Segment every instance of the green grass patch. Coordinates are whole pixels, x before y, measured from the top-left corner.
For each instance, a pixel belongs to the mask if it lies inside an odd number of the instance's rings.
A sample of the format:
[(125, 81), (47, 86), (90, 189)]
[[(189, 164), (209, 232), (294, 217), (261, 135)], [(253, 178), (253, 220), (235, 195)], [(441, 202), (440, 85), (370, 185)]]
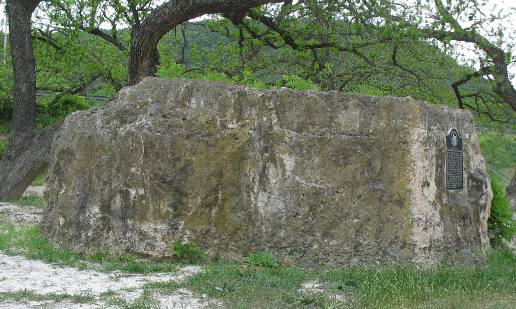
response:
[(8, 144), (7, 140), (0, 139), (0, 160), (3, 156), (3, 155), (7, 149)]
[(0, 159), (1, 159), (7, 148), (8, 144), (8, 136), (10, 128), (9, 126), (9, 122), (0, 120)]
[(59, 301), (71, 298), (71, 296), (66, 294), (60, 294), (52, 293), (43, 295), (34, 293), (33, 291), (23, 290), (18, 292), (8, 292), (0, 293), (0, 302), (5, 302), (10, 301), (20, 303), (32, 301)]
[(512, 212), (509, 206), (509, 204), (505, 196), (505, 188), (500, 183), (497, 177), (495, 175), (491, 180), (493, 195), (493, 200), (492, 200), (490, 216), (488, 220), (488, 229), (491, 246), (496, 247), (500, 247), (504, 245), (504, 240), (510, 242), (516, 230), (516, 222), (512, 220)]
[(0, 293), (0, 303), (5, 302), (26, 303), (35, 301), (38, 302), (58, 302), (62, 301), (69, 300), (77, 304), (91, 304), (94, 300), (94, 296), (86, 294), (72, 295), (55, 293), (43, 294), (38, 294), (28, 290), (23, 290), (18, 292), (6, 292)]
[(183, 243), (176, 241), (171, 251), (172, 255), (180, 262), (187, 263), (197, 263), (206, 261), (208, 257), (202, 250), (199, 245), (193, 242), (191, 243)]
[[(483, 266), (442, 266), (425, 269), (419, 269), (409, 266), (386, 267), (382, 269), (358, 267), (346, 268), (328, 273), (323, 276), (325, 280), (340, 286), (355, 289), (357, 307), (368, 308), (400, 308), (427, 307), (422, 305), (426, 303), (430, 304), (437, 299), (444, 300), (442, 307), (453, 307), (455, 300), (466, 298), (472, 295), (482, 298), (489, 296), (502, 299), (508, 295), (516, 295), (516, 259), (509, 251), (493, 251), (488, 258), (488, 263)], [(467, 308), (460, 305), (458, 308)]]
[(7, 219), (0, 217), (0, 250), (8, 254), (21, 254), (29, 258), (34, 259), (42, 260), (46, 262), (55, 263), (75, 267), (82, 269), (93, 267), (105, 271), (110, 271), (117, 270), (129, 273), (142, 273), (171, 272), (177, 270), (177, 265), (166, 261), (156, 261), (141, 258), (127, 254), (110, 254), (100, 251), (90, 254), (75, 253), (67, 248), (55, 247), (47, 240), (40, 235), (39, 226), (35, 225), (25, 225), (17, 226), (9, 222)]
[(33, 181), (31, 185), (34, 186), (43, 186), (44, 184), (45, 178), (47, 177), (48, 173), (46, 170), (41, 174)]
[(499, 179), (504, 189), (510, 182), (516, 170), (516, 134), (507, 132), (505, 133), (501, 131), (490, 130), (488, 131), (479, 132), (479, 137), (482, 153), (486, 161), (489, 174), (499, 178)]
[[(497, 308), (514, 308), (516, 303), (516, 259), (509, 251), (491, 251), (487, 264), (480, 266), (443, 266), (421, 269), (412, 266), (370, 267), (348, 267), (321, 273), (302, 270), (294, 267), (256, 267), (251, 265), (228, 262), (218, 262), (207, 265), (204, 272), (190, 278), (182, 285), (200, 294), (204, 294), (224, 301), (225, 307), (232, 308), (411, 308), (479, 308), (495, 306)], [(318, 280), (324, 288), (323, 292), (304, 292), (300, 289), (303, 283)], [(176, 283), (170, 285), (170, 291), (178, 287)]]
[(300, 305), (301, 296), (297, 291), (302, 283), (307, 279), (308, 275), (305, 271), (295, 268), (289, 268), (279, 267), (275, 268), (267, 267), (256, 267), (245, 264), (240, 264), (220, 261), (211, 263), (205, 267), (205, 272), (199, 274), (189, 278), (185, 284), (186, 287), (200, 294), (206, 294), (211, 297), (224, 300), (226, 307), (245, 308), (279, 308), (287, 306), (296, 306)]
[[(157, 301), (151, 296), (156, 292), (164, 295), (172, 293), (179, 288), (186, 288), (199, 295), (205, 294), (212, 298), (223, 301), (225, 308), (427, 308), (482, 308), (486, 307), (507, 308), (516, 308), (516, 258), (507, 249), (490, 251), (486, 264), (477, 266), (442, 266), (419, 268), (412, 266), (344, 267), (327, 271), (311, 271), (293, 267), (286, 267), (274, 257), (266, 253), (256, 252), (241, 262), (215, 261), (203, 266), (204, 272), (191, 276), (181, 283), (173, 282), (148, 283), (142, 296), (130, 304), (115, 295), (101, 295), (110, 304), (128, 308), (142, 308)], [(167, 262), (159, 262), (124, 254), (107, 254), (103, 252), (92, 254), (79, 254), (65, 248), (54, 247), (40, 235), (38, 226), (17, 226), (0, 217), (0, 251), (10, 254), (21, 254), (30, 258), (81, 268), (93, 268), (106, 271), (115, 270), (133, 273), (146, 273), (176, 271), (179, 265)], [(40, 296), (20, 293), (0, 294), (0, 298), (12, 300), (36, 298)], [(301, 288), (308, 282), (318, 282), (317, 290), (311, 291)], [(91, 299), (87, 295), (73, 298), (75, 302), (87, 302)], [(65, 296), (55, 295), (43, 297), (59, 298)]]
[(0, 135), (4, 135), (7, 136), (9, 134), (10, 130), (10, 122), (5, 120), (0, 120)]
[(253, 266), (268, 267), (279, 267), (280, 265), (280, 261), (275, 257), (271, 255), (264, 252), (259, 251), (254, 253), (253, 253), (249, 256), (247, 260), (249, 264)]
[(9, 201), (13, 204), (23, 206), (32, 206), (42, 208), (46, 206), (46, 203), (44, 199), (37, 197), (22, 197), (21, 199)]

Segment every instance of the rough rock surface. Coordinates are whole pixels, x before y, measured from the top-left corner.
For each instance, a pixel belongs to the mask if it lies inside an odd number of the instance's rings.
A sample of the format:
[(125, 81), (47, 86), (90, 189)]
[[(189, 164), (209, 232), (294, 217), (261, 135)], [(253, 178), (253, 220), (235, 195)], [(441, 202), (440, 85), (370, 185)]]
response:
[[(265, 92), (238, 86), (212, 82), (171, 79), (147, 78), (136, 86), (125, 88), (104, 108), (75, 113), (67, 118), (54, 141), (53, 162), (49, 170), (47, 196), (48, 208), (42, 223), (42, 231), (55, 243), (63, 243), (81, 251), (98, 249), (122, 250), (153, 256), (168, 256), (174, 241), (196, 242), (211, 256), (239, 258), (253, 251), (262, 250), (303, 265), (412, 262), (425, 264), (446, 261), (476, 261), (488, 246), (487, 221), (492, 194), (470, 112), (429, 104), (409, 98), (366, 97), (335, 92), (298, 92), (285, 89)], [(446, 132), (453, 127), (462, 135), (464, 147), (464, 190), (446, 191), (445, 182)]]

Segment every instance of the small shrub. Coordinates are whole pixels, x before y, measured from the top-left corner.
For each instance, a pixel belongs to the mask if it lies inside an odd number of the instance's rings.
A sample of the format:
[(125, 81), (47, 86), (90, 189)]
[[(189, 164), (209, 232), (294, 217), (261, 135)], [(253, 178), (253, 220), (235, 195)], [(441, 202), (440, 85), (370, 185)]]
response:
[(40, 174), (32, 183), (31, 185), (34, 186), (43, 186), (46, 178), (48, 174), (48, 171), (46, 170)]
[(490, 176), (497, 177), (498, 182), (503, 186), (507, 186), (510, 182), (514, 173), (514, 169), (516, 169), (516, 161), (514, 158), (516, 151), (516, 134), (510, 131), (506, 132), (490, 129), (479, 132), (479, 140), (482, 152), (487, 164), (487, 170)]
[(55, 122), (56, 121), (64, 118), (71, 113), (80, 110), (85, 110), (91, 107), (88, 101), (84, 97), (76, 95), (63, 95), (56, 103), (51, 105), (47, 105), (43, 103), (38, 106), (38, 115), (37, 120), (39, 125), (46, 126)]
[(1, 93), (0, 95), (0, 120), (6, 120), (11, 119), (13, 110), (13, 105), (12, 101), (6, 98), (1, 96)]
[(14, 204), (22, 206), (31, 206), (40, 208), (44, 208), (46, 205), (46, 203), (44, 199), (36, 197), (22, 197), (22, 198), (15, 200), (10, 201)]
[(255, 76), (251, 70), (244, 70), (243, 72), (243, 76), (240, 80), (236, 78), (236, 81), (240, 83), (251, 87), (257, 89), (266, 89), (268, 88), (265, 82), (259, 79)]
[(307, 80), (305, 80), (296, 75), (284, 75), (283, 77), (283, 81), (286, 87), (297, 90), (319, 90), (320, 88), (319, 86), (311, 81)]
[(199, 262), (203, 261), (207, 259), (207, 255), (203, 251), (195, 242), (189, 243), (181, 243), (180, 241), (176, 241), (172, 250), (172, 255), (178, 259), (179, 261), (188, 263)]
[(509, 207), (509, 203), (505, 197), (505, 191), (497, 177), (492, 177), (491, 183), (494, 196), (491, 206), (490, 216), (488, 222), (488, 227), (490, 240), (493, 247), (501, 247), (504, 239), (510, 241), (516, 229), (515, 223), (512, 220), (512, 212)]
[(169, 62), (162, 64), (159, 65), (157, 74), (159, 77), (176, 78), (183, 76), (186, 72), (184, 66), (180, 64), (178, 64), (172, 61), (173, 62)]
[(4, 142), (0, 141), (0, 160), (3, 156), (3, 155), (7, 149), (7, 142)]
[(10, 131), (10, 117), (5, 119), (1, 117), (0, 118), (0, 134), (8, 135)]
[(85, 98), (81, 96), (73, 95), (65, 95), (53, 106), (50, 108), (49, 112), (52, 117), (59, 118), (64, 118), (69, 114), (75, 111), (88, 109), (90, 106)]
[(196, 79), (210, 81), (218, 81), (228, 83), (232, 83), (232, 80), (228, 78), (226, 74), (221, 72), (211, 71), (210, 71), (198, 76), (192, 76)]
[(280, 266), (280, 263), (277, 258), (271, 255), (264, 252), (259, 251), (254, 253), (253, 253), (249, 256), (247, 260), (249, 264), (253, 266), (266, 267), (275, 268)]

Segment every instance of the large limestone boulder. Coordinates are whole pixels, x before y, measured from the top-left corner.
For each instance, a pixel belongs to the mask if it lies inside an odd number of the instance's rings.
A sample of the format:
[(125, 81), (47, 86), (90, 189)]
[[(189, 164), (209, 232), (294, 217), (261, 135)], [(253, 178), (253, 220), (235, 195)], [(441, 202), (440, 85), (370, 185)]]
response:
[[(48, 180), (48, 209), (41, 225), (43, 234), (56, 244), (64, 244), (80, 251), (101, 249), (125, 251), (157, 257), (169, 256), (174, 241), (197, 242), (209, 255), (230, 258), (240, 258), (253, 251), (265, 250), (281, 258), (288, 258), (302, 265), (321, 263), (332, 266), (367, 263), (474, 261), (482, 257), (484, 250), (489, 246), (486, 228), (492, 195), (471, 114), (465, 111), (419, 102), (411, 98), (366, 97), (335, 92), (298, 92), (285, 89), (265, 92), (244, 87), (213, 82), (172, 79), (148, 78), (136, 86), (125, 88), (104, 108), (75, 113), (67, 118), (55, 140)], [(455, 128), (463, 143), (463, 190), (447, 190), (445, 182), (446, 138), (450, 128)]]

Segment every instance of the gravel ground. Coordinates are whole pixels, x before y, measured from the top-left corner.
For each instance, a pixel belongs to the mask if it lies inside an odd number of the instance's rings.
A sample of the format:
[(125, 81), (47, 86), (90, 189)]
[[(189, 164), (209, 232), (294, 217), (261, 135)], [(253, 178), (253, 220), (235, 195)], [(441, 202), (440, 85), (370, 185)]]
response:
[(33, 197), (44, 198), (44, 196), (45, 186), (29, 186), (25, 191), (23, 194), (23, 197)]
[(2, 215), (9, 219), (12, 223), (17, 224), (38, 224), (40, 220), (43, 213), (44, 209), (35, 207), (27, 206), (21, 206), (5, 203), (0, 203), (0, 215)]
[[(146, 275), (115, 272), (103, 272), (95, 270), (80, 270), (76, 268), (54, 265), (20, 256), (9, 256), (0, 252), (0, 309), (37, 308), (118, 308), (113, 305), (108, 305), (106, 296), (119, 298), (130, 304), (139, 298), (143, 294), (145, 284), (157, 282), (180, 282), (193, 275), (202, 271), (201, 266), (188, 266), (180, 268), (175, 273), (161, 273)], [(153, 302), (157, 308), (209, 308), (220, 307), (220, 302), (209, 298), (204, 295), (197, 295), (186, 289), (179, 289), (168, 295), (162, 295), (155, 291), (152, 296)], [(0, 214), (6, 217), (15, 224), (38, 224), (44, 209), (28, 206), (19, 206), (0, 202)], [(37, 300), (26, 297), (19, 301), (13, 301), (8, 295), (28, 292), (36, 296)], [(86, 303), (77, 303), (73, 301), (74, 297), (87, 297)], [(54, 295), (68, 295), (68, 297), (60, 298)]]

